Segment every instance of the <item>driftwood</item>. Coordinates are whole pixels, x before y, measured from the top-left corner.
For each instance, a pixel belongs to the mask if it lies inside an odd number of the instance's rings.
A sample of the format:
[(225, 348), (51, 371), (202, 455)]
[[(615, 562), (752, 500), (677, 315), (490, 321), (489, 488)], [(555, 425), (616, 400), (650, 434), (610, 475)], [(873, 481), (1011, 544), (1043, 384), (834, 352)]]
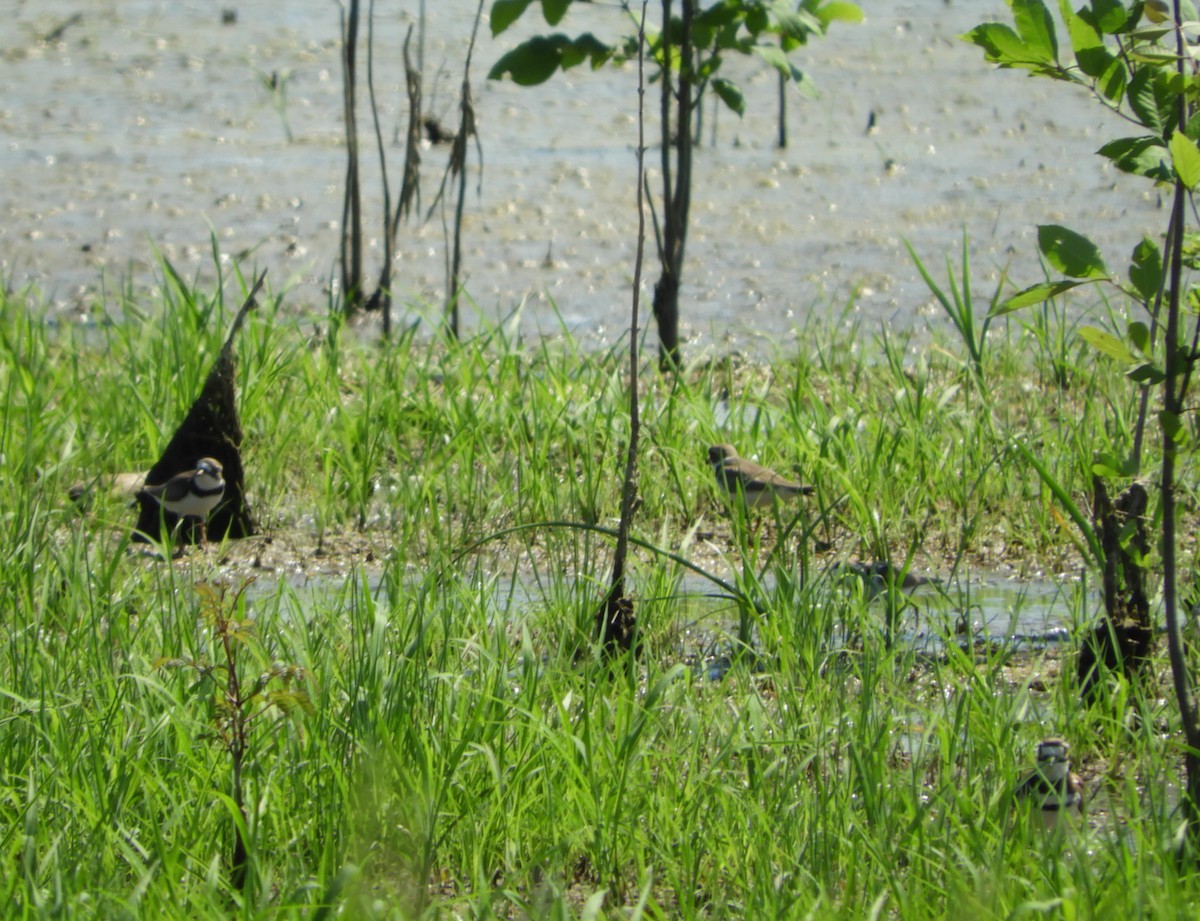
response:
[[(215, 364), (209, 373), (202, 390), (156, 464), (146, 473), (145, 482), (156, 485), (166, 482), (171, 476), (194, 467), (199, 458), (212, 457), (222, 464), (226, 484), (223, 499), (209, 517), (205, 530), (209, 539), (243, 538), (255, 534), (256, 527), (245, 497), (245, 479), (240, 450), (243, 435), (237, 415), (233, 343), (247, 313), (257, 306), (255, 296), (265, 280), (265, 270), (258, 278), (234, 321)], [(184, 521), (164, 509), (151, 497), (143, 492), (136, 496), (139, 513), (132, 540), (143, 542), (155, 540), (165, 532), (174, 532), (175, 544), (192, 544), (204, 532), (191, 520)]]
[(1093, 477), (1094, 498), (1093, 519), (1101, 541), (1104, 557), (1103, 587), (1106, 617), (1083, 639), (1079, 653), (1077, 674), (1084, 703), (1092, 700), (1106, 673), (1119, 670), (1130, 680), (1134, 680), (1148, 658), (1153, 639), (1153, 628), (1145, 583), (1146, 571), (1139, 561), (1150, 550), (1145, 527), (1145, 515), (1148, 499), (1145, 487), (1139, 483), (1132, 484), (1112, 502), (1100, 477)]

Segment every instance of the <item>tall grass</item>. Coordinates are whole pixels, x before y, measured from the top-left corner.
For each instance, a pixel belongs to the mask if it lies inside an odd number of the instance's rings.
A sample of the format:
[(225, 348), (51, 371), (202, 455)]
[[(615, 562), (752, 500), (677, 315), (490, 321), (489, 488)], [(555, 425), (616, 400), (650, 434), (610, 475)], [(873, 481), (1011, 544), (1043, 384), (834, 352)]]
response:
[[(64, 500), (71, 481), (151, 464), (199, 386), (223, 334), (224, 300), (173, 281), (170, 310), (124, 302), (109, 323), (85, 332), (43, 326), (32, 295), (6, 294), (0, 302), (0, 537), (7, 552), (0, 559), (0, 900), (14, 917), (442, 917), (1001, 917), (1029, 913), (1097, 917), (1185, 914), (1198, 895), (1194, 873), (1164, 856), (1176, 833), (1173, 786), (1179, 756), (1157, 740), (1174, 718), (1158, 697), (1115, 684), (1084, 714), (1057, 650), (1017, 653), (1006, 642), (960, 645), (953, 624), (970, 604), (968, 574), (1006, 562), (1045, 572), (1076, 571), (1082, 561), (1054, 501), (1008, 443), (1025, 438), (1064, 489), (1083, 502), (1091, 454), (1132, 399), (1116, 371), (1078, 352), (1062, 389), (1062, 347), (1046, 329), (992, 326), (977, 353), (960, 357), (960, 343), (812, 326), (763, 365), (708, 360), (671, 381), (647, 374), (639, 541), (632, 577), (646, 634), (641, 658), (612, 665), (591, 654), (591, 615), (604, 587), (625, 437), (619, 350), (593, 355), (560, 338), (524, 345), (501, 326), (452, 348), (419, 326), (385, 346), (322, 317), (320, 334), (271, 301), (249, 319), (237, 349), (248, 493), (267, 535), (164, 562), (127, 544), (132, 512), (100, 490), (85, 513)], [(246, 885), (234, 886), (228, 862), (237, 822), (228, 749), (221, 743), (221, 674), (164, 662), (220, 663), (204, 589), (258, 575), (245, 596), (245, 681), (294, 668), (312, 711), (274, 699), (251, 719), (244, 763)], [(1091, 787), (1092, 814), (1075, 828), (1048, 835), (1011, 801), (1012, 784), (1041, 736), (1067, 734)], [(817, 485), (814, 497), (749, 519), (721, 505), (704, 449), (717, 439)], [(883, 558), (948, 577), (942, 591), (917, 602), (932, 642), (916, 643), (912, 608), (889, 608), (834, 576), (836, 561)], [(1064, 595), (1063, 622), (1082, 630), (1090, 604), (1085, 593)], [(735, 589), (695, 581), (672, 555), (699, 562)], [(261, 563), (286, 538), (298, 549), (287, 565)], [(972, 394), (982, 378), (990, 389), (986, 409)], [(1115, 718), (1129, 696), (1136, 719)]]

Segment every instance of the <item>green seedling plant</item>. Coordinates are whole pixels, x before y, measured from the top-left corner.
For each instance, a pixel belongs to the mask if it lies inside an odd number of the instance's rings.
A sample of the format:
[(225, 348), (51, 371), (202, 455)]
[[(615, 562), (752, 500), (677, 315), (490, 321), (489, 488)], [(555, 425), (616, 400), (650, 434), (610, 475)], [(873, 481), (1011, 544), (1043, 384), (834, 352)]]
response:
[(271, 96), (273, 105), (283, 127), (287, 143), (293, 143), (294, 138), (288, 115), (287, 91), (291, 72), (291, 69), (273, 70), (270, 74), (258, 71), (259, 82)]
[[(228, 860), (229, 883), (236, 890), (244, 893), (250, 881), (251, 857), (250, 840), (257, 823), (252, 821), (247, 806), (247, 771), (255, 759), (266, 757), (272, 731), (287, 722), (315, 712), (306, 689), (306, 672), (299, 666), (268, 662), (265, 648), (257, 636), (254, 621), (247, 611), (246, 592), (253, 580), (246, 580), (234, 591), (225, 583), (197, 583), (196, 588), (200, 605), (200, 621), (208, 630), (209, 650), (194, 657), (167, 657), (156, 663), (159, 668), (191, 673), (197, 680), (191, 689), (199, 698), (208, 700), (213, 737), (229, 758), (229, 797), (232, 808), (233, 841)], [(257, 666), (257, 676), (250, 673)]]
[[(956, 279), (952, 265), (947, 257), (948, 294), (938, 285), (909, 243), (904, 241), (908, 252), (927, 286), (953, 325), (967, 351), (970, 371), (984, 399), (988, 396), (984, 357), (988, 332), (994, 318), (993, 309), (977, 317), (974, 297), (972, 291), (968, 239), (964, 231), (962, 244), (961, 267), (961, 277)], [(995, 307), (1001, 296), (1004, 287), (998, 285), (989, 303), (989, 308)]]
[(1200, 181), (1200, 94), (1197, 90), (1198, 64), (1192, 47), (1200, 26), (1191, 2), (1153, 0), (1126, 5), (1116, 0), (1095, 0), (1074, 12), (1064, 3), (1058, 11), (1071, 49), (1069, 58), (1060, 47), (1054, 18), (1041, 0), (1012, 0), (1014, 28), (1002, 23), (983, 23), (966, 35), (995, 64), (1086, 87), (1101, 106), (1118, 114), (1140, 133), (1107, 142), (1098, 152), (1121, 170), (1172, 189), (1172, 204), (1163, 249), (1147, 237), (1134, 246), (1125, 282), (1114, 278), (1093, 242), (1083, 235), (1057, 224), (1038, 227), (1039, 250), (1059, 276), (1024, 288), (992, 310), (998, 315), (1042, 303), (1081, 285), (1111, 283), (1142, 316), (1129, 322), (1124, 338), (1094, 327), (1081, 328), (1079, 336), (1100, 352), (1126, 366), (1128, 379), (1142, 391), (1136, 436), (1124, 455), (1099, 454), (1092, 469), (1097, 478), (1122, 479), (1143, 474), (1142, 433), (1153, 390), (1157, 392), (1161, 450), (1159, 489), (1163, 602), (1174, 689), (1184, 741), (1187, 788), (1184, 805), (1192, 845), (1200, 835), (1200, 714), (1180, 632), (1178, 588), (1177, 485), (1179, 467), (1194, 453), (1195, 440), (1185, 401), (1194, 367), (1199, 358), (1200, 324), (1190, 318), (1196, 287), (1184, 274), (1192, 267), (1185, 245), (1189, 237), (1187, 215)]
[[(697, 0), (682, 0), (677, 8), (670, 0), (661, 0), (658, 29), (643, 26), (646, 3), (637, 12), (626, 3), (621, 11), (638, 31), (611, 44), (589, 32), (573, 38), (562, 33), (534, 36), (501, 56), (489, 73), (489, 80), (509, 77), (520, 86), (536, 86), (557, 73), (587, 63), (595, 70), (607, 64), (618, 66), (637, 58), (641, 47), (639, 37), (644, 30), (647, 59), (658, 67), (648, 81), (659, 86), (660, 193), (654, 224), (659, 274), (654, 290), (652, 308), (658, 331), (660, 368), (678, 368), (682, 362), (679, 338), (679, 302), (688, 236), (695, 126), (706, 92), (712, 90), (725, 106), (740, 115), (745, 112), (746, 100), (740, 87), (720, 71), (726, 58), (738, 54), (758, 57), (777, 72), (781, 81), (801, 82), (804, 77), (789, 55), (811, 39), (824, 35), (835, 21), (858, 22), (863, 18), (861, 8), (847, 0), (803, 0), (797, 5), (756, 0), (721, 0), (705, 7)], [(493, 37), (512, 27), (532, 4), (530, 0), (494, 0), (489, 19)], [(574, 0), (539, 4), (547, 26), (557, 26), (567, 15)]]

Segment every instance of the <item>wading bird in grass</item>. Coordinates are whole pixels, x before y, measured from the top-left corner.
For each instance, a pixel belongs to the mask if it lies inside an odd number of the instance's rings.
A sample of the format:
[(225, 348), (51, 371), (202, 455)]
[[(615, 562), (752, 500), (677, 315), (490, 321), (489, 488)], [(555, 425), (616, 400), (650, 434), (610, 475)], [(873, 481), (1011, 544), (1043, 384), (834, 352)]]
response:
[(812, 494), (815, 488), (785, 478), (774, 471), (739, 456), (732, 444), (716, 444), (708, 449), (708, 460), (714, 469), (718, 484), (730, 500), (736, 500), (740, 495), (748, 507), (755, 508), (771, 503), (775, 497), (789, 498), (794, 496)]
[(1062, 815), (1079, 812), (1083, 804), (1083, 788), (1079, 777), (1070, 771), (1069, 745), (1061, 738), (1047, 738), (1037, 745), (1037, 766), (1020, 780), (1014, 792), (1018, 799), (1030, 802), (1039, 810), (1044, 828), (1054, 828)]
[(842, 578), (861, 580), (864, 587), (864, 595), (869, 601), (893, 589), (907, 592), (927, 584), (936, 584), (939, 580), (934, 577), (923, 576), (911, 571), (906, 571), (892, 563), (884, 560), (870, 562), (848, 562), (837, 564), (834, 568), (834, 573)]
[(222, 464), (213, 458), (205, 457), (198, 461), (195, 468), (175, 475), (162, 484), (143, 487), (142, 493), (154, 499), (167, 511), (183, 519), (191, 519), (198, 523), (201, 534), (201, 542), (204, 542), (204, 525), (208, 516), (222, 499), (225, 487)]

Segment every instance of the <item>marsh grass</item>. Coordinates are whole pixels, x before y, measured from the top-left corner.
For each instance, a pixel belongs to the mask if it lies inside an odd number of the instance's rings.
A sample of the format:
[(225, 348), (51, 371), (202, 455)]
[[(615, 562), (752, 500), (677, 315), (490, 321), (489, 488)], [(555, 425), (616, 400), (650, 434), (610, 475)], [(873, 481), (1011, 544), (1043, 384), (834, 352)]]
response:
[[(33, 294), (6, 294), (0, 302), (0, 607), (6, 624), (0, 652), (0, 901), (13, 917), (607, 917), (1102, 917), (1188, 914), (1198, 895), (1194, 872), (1166, 855), (1177, 838), (1175, 718), (1153, 681), (1145, 693), (1114, 683), (1083, 713), (1060, 649), (1024, 652), (981, 635), (971, 647), (953, 633), (956, 618), (971, 620), (970, 573), (1005, 564), (1027, 572), (1077, 573), (1081, 560), (1070, 523), (1012, 443), (1019, 438), (1068, 494), (1084, 504), (1092, 453), (1127, 437), (1135, 397), (1115, 369), (1086, 352), (1072, 352), (1068, 389), (1054, 312), (1033, 329), (996, 322), (966, 356), (958, 339), (864, 332), (814, 321), (763, 365), (712, 356), (672, 380), (646, 373), (641, 495), (632, 578), (645, 635), (640, 659), (604, 662), (593, 647), (592, 615), (605, 587), (625, 430), (621, 346), (597, 354), (555, 337), (526, 345), (502, 324), (452, 348), (417, 325), (385, 344), (331, 316), (303, 323), (268, 297), (238, 339), (238, 386), (250, 500), (267, 536), (191, 552), (172, 564), (129, 547), (126, 501), (97, 491), (86, 514), (64, 500), (72, 481), (151, 465), (207, 373), (230, 315), (219, 293), (196, 292), (168, 272), (161, 305), (122, 303), (113, 320), (85, 330), (42, 325)], [(270, 705), (250, 727), (241, 764), (245, 820), (231, 794), (229, 750), (220, 743), (220, 679), (161, 662), (210, 660), (216, 650), (205, 599), (258, 575), (244, 602), (247, 676), (297, 667), (312, 710)], [(1092, 812), (1076, 830), (1048, 835), (1014, 810), (1009, 790), (1043, 735), (1066, 734), (1091, 791)], [(816, 495), (751, 519), (720, 504), (704, 449), (719, 440), (816, 485)], [(946, 577), (942, 591), (917, 602), (936, 644), (908, 643), (912, 609), (890, 609), (833, 577), (834, 562), (877, 558)], [(273, 542), (298, 533), (303, 552), (285, 566), (262, 565)], [(1091, 618), (1086, 592), (1065, 596), (1062, 621), (1078, 632)], [(233, 885), (229, 856), (238, 822), (247, 847), (246, 886)], [(696, 579), (681, 558), (719, 575), (724, 584)], [(718, 682), (702, 666), (715, 655), (729, 658)]]

